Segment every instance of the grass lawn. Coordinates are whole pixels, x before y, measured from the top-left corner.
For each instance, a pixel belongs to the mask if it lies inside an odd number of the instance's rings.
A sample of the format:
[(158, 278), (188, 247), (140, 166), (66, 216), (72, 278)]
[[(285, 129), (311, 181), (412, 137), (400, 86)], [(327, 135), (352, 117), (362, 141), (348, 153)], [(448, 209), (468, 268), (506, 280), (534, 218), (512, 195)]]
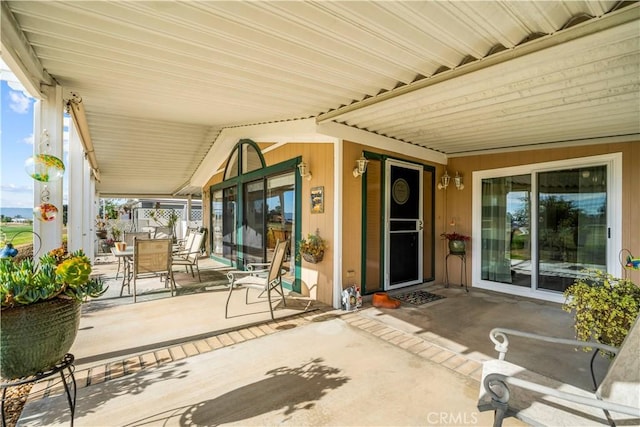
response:
[[(12, 242), (14, 246), (17, 246), (28, 243), (32, 243), (32, 242), (35, 237), (32, 233), (33, 228), (32, 224), (24, 224), (0, 223), (0, 233), (4, 233), (6, 242)], [(4, 247), (4, 242), (2, 244)]]

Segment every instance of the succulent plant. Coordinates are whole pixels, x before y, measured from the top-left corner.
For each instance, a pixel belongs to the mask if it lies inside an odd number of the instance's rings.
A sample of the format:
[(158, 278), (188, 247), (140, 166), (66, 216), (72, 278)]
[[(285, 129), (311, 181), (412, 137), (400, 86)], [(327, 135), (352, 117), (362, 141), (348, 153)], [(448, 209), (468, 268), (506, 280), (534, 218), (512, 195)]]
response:
[(98, 297), (106, 291), (103, 281), (98, 278), (91, 278), (91, 263), (81, 249), (71, 254), (59, 252), (61, 250), (54, 250), (42, 256), (38, 263), (29, 258), (16, 262), (10, 258), (0, 259), (0, 305), (3, 309), (23, 305), (27, 305), (56, 298), (82, 301), (87, 297)]

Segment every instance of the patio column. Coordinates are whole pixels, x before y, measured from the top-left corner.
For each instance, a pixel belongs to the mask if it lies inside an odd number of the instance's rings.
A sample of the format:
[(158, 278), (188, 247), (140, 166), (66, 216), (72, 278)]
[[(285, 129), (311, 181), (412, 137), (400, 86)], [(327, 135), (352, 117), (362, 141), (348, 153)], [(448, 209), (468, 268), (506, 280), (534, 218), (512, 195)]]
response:
[(94, 218), (92, 206), (95, 186), (89, 163), (85, 157), (83, 147), (76, 127), (71, 124), (69, 119), (69, 145), (68, 174), (69, 179), (68, 196), (68, 250), (73, 251), (82, 249), (89, 258), (93, 260), (95, 253), (95, 236), (93, 232)]
[[(33, 151), (34, 155), (48, 153), (63, 160), (63, 117), (64, 113), (62, 93), (62, 88), (57, 85), (53, 86), (41, 85), (42, 98), (34, 103), (34, 146)], [(33, 229), (41, 238), (41, 246), (36, 256), (36, 258), (62, 245), (63, 213), (63, 179), (52, 182), (41, 182), (34, 179), (34, 208), (44, 202), (42, 192), (46, 189), (49, 193), (47, 203), (53, 204), (59, 210), (56, 218), (51, 221), (45, 222), (35, 219)], [(48, 136), (48, 146), (43, 146), (43, 133), (46, 129)], [(38, 241), (34, 239), (34, 251), (38, 249)]]

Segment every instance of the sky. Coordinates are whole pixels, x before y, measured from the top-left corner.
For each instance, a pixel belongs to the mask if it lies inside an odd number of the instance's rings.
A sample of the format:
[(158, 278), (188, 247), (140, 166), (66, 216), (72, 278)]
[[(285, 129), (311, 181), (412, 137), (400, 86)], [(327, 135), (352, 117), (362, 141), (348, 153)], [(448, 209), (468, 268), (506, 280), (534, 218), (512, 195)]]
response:
[(33, 207), (33, 180), (26, 172), (24, 165), (25, 160), (33, 155), (33, 106), (35, 100), (22, 91), (18, 85), (2, 80), (0, 84), (1, 107), (0, 127), (1, 145), (1, 169), (0, 178), (1, 190), (0, 207), (15, 207), (28, 208)]
[[(0, 61), (0, 138), (1, 142), (0, 151), (0, 207), (9, 208), (34, 208), (33, 195), (34, 181), (27, 173), (24, 166), (25, 161), (33, 155), (34, 137), (33, 133), (34, 107), (35, 100), (28, 94), (2, 61)], [(66, 164), (67, 159), (66, 144), (65, 145), (65, 152), (63, 160)], [(66, 189), (63, 197), (66, 203)]]

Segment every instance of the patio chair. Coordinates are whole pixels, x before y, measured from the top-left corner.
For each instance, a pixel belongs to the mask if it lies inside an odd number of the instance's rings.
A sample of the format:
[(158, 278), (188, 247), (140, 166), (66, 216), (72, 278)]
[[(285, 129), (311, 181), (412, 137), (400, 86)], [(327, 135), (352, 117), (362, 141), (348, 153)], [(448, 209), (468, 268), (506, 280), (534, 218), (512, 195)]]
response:
[(187, 243), (191, 237), (191, 242), (192, 241), (194, 233), (198, 231), (197, 227), (187, 227), (186, 230), (184, 237), (180, 239), (176, 239), (174, 246), (174, 250), (184, 250), (188, 247)]
[(227, 273), (229, 281), (229, 291), (225, 307), (225, 318), (228, 318), (228, 308), (230, 299), (234, 289), (246, 288), (245, 300), (245, 304), (249, 304), (248, 297), (249, 289), (257, 289), (261, 291), (261, 295), (266, 292), (269, 304), (269, 308), (272, 320), (275, 320), (273, 312), (273, 301), (271, 297), (272, 291), (275, 291), (281, 298), (283, 305), (286, 306), (286, 302), (282, 282), (282, 267), (288, 245), (288, 241), (280, 241), (278, 240), (275, 247), (273, 257), (271, 262), (266, 270), (231, 271)]
[(168, 238), (173, 238), (173, 235), (174, 231), (172, 227), (160, 226), (156, 226), (153, 233), (153, 238), (155, 239)]
[[(640, 322), (637, 318), (633, 326), (619, 349), (594, 342), (588, 342), (548, 337), (514, 330), (497, 328), (490, 331), (490, 337), (500, 354), (498, 359), (484, 362), (478, 407), (479, 411), (494, 410), (494, 426), (501, 426), (504, 416), (514, 416), (529, 424), (536, 425), (640, 425), (640, 332)], [(595, 388), (595, 392), (589, 391), (542, 376), (504, 360), (508, 347), (507, 334), (560, 344), (599, 349), (616, 354), (601, 384)]]
[(150, 239), (151, 237), (150, 233), (149, 231), (143, 232), (126, 232), (126, 230), (123, 234), (123, 240), (126, 244), (128, 246), (132, 246), (133, 248), (135, 238), (142, 239)]
[(137, 279), (152, 277), (159, 277), (162, 282), (164, 278), (165, 286), (169, 285), (172, 297), (174, 295), (175, 285), (172, 269), (172, 239), (136, 239), (134, 241), (134, 252), (130, 275), (133, 282), (133, 296), (135, 304), (137, 298), (136, 285)]
[(190, 270), (193, 277), (195, 277), (194, 270), (194, 266), (198, 274), (198, 280), (201, 281), (201, 278), (198, 263), (199, 258), (201, 254), (200, 249), (202, 245), (204, 237), (204, 233), (200, 232), (192, 233), (193, 239), (190, 246), (187, 250), (180, 252), (174, 252), (172, 264), (174, 266), (184, 265), (187, 272)]
[(183, 239), (178, 240), (173, 246), (173, 251), (174, 255), (183, 255), (189, 253), (193, 244), (196, 235), (196, 231), (192, 231), (187, 234), (187, 236)]
[[(128, 247), (134, 248), (134, 241), (136, 238), (143, 239), (150, 239), (150, 232), (129, 232), (125, 231), (123, 234), (123, 240), (126, 244), (127, 248)], [(120, 271), (121, 266), (121, 262), (124, 263), (123, 270), (123, 275), (127, 275), (127, 269), (131, 266), (126, 264), (132, 262), (132, 258), (130, 257), (123, 258), (118, 256), (118, 265), (116, 274), (115, 278), (117, 279)], [(125, 285), (128, 289), (129, 294), (130, 292), (129, 283), (126, 279), (123, 281), (120, 293), (120, 296), (122, 296)]]

